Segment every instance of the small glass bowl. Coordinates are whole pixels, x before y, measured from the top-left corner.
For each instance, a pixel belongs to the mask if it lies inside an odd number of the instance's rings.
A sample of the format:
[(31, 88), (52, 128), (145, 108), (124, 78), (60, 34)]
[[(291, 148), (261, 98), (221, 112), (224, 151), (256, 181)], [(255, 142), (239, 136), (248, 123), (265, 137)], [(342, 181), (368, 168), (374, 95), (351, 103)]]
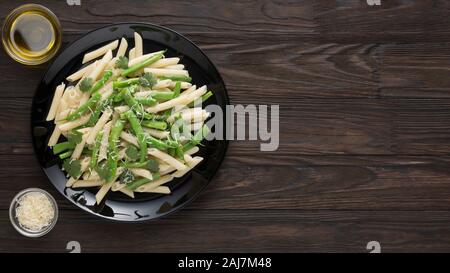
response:
[[(21, 234), (27, 237), (31, 237), (33, 238), (40, 237), (46, 234), (52, 230), (56, 223), (58, 219), (58, 208), (57, 204), (55, 200), (47, 191), (37, 188), (30, 188), (23, 190), (16, 195), (13, 199), (10, 206), (9, 212), (10, 220), (14, 228)], [(50, 201), (53, 207), (54, 211), (54, 215), (53, 219), (49, 225), (37, 231), (28, 229), (20, 225), (20, 224), (16, 215), (16, 209), (19, 205), (19, 200), (24, 196), (28, 194), (35, 192), (44, 194)]]

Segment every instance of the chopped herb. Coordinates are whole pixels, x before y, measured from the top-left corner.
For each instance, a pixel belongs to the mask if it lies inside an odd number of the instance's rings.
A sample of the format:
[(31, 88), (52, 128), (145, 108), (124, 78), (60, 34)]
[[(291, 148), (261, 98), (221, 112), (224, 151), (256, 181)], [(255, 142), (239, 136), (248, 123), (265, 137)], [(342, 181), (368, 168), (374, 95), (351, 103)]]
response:
[(154, 160), (155, 159), (151, 159), (146, 162), (145, 169), (149, 170), (150, 172), (154, 173), (159, 171), (159, 165), (158, 161)]
[(156, 79), (153, 75), (152, 73), (146, 72), (139, 78), (139, 84), (144, 87), (151, 87), (155, 85), (156, 83)]
[(116, 61), (116, 63), (115, 63), (117, 67), (123, 69), (127, 69), (128, 67), (128, 62), (129, 62), (127, 57), (123, 56), (120, 56)]
[(80, 176), (81, 174), (81, 165), (80, 160), (72, 160), (69, 158), (67, 158), (63, 163), (63, 167), (70, 176), (76, 178)]
[(120, 183), (124, 183), (126, 184), (132, 182), (135, 178), (132, 172), (128, 169), (126, 169), (119, 177)]
[(76, 130), (72, 131), (68, 134), (68, 141), (74, 145), (81, 143), (83, 134), (80, 132)]
[(101, 179), (106, 180), (108, 178), (109, 172), (108, 165), (107, 167), (106, 161), (103, 162), (98, 164), (96, 170)]
[(79, 87), (80, 91), (85, 92), (89, 92), (92, 87), (93, 83), (93, 79), (88, 77), (86, 78), (84, 78), (80, 83)]
[(131, 161), (135, 161), (139, 158), (139, 154), (138, 149), (134, 146), (130, 146), (132, 145), (128, 146), (125, 152), (127, 156)]

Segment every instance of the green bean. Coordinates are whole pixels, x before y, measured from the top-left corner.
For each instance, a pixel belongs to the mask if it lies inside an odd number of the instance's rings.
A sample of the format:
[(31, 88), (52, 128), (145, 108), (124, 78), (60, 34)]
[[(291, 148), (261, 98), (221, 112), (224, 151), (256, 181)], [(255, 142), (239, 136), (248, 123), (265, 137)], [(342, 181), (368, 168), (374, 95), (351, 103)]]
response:
[(101, 141), (103, 136), (103, 132), (102, 131), (98, 133), (95, 139), (95, 142), (94, 147), (92, 151), (90, 165), (91, 169), (94, 169), (97, 164), (98, 159), (98, 155), (101, 144)]
[(147, 134), (146, 137), (147, 137), (147, 141), (151, 146), (160, 150), (165, 150), (170, 147), (168, 144), (161, 140), (155, 138)]
[(97, 92), (93, 94), (93, 95), (89, 100), (82, 105), (73, 113), (68, 116), (67, 116), (66, 120), (71, 121), (72, 121), (80, 117), (81, 117), (82, 114), (89, 109), (91, 109), (101, 98), (101, 94)]
[(149, 106), (152, 106), (156, 104), (158, 102), (151, 96), (147, 96), (149, 97), (141, 98), (136, 98), (136, 101), (141, 104)]
[(164, 101), (169, 100), (173, 98), (174, 98), (174, 92), (170, 91), (165, 91), (167, 92), (155, 92), (151, 93), (152, 98), (153, 98), (159, 101)]
[(100, 115), (106, 107), (110, 104), (111, 100), (112, 99), (107, 99), (105, 100), (101, 100), (97, 102), (96, 107), (91, 116), (89, 120), (86, 124), (87, 127), (91, 127), (95, 125), (97, 122), (100, 116)]
[(147, 120), (145, 120), (141, 122), (141, 125), (150, 128), (152, 128), (160, 130), (165, 130), (167, 127), (167, 123), (163, 121)]
[(102, 78), (98, 81), (95, 84), (91, 89), (90, 92), (93, 93), (94, 93), (101, 89), (105, 84), (111, 77), (113, 74), (114, 73), (110, 70), (109, 70), (107, 71), (106, 71)]
[(119, 139), (119, 137), (124, 127), (125, 123), (122, 119), (118, 119), (115, 123), (111, 130), (108, 143), (108, 150), (109, 154), (107, 160), (107, 166), (108, 170), (107, 181), (111, 182), (116, 175), (117, 169), (118, 156), (118, 152), (117, 143)]
[(140, 148), (140, 162), (144, 162), (146, 160), (147, 156), (147, 149), (146, 134), (145, 134), (141, 125), (137, 117), (134, 113), (135, 112), (131, 111), (131, 110), (125, 113), (127, 118), (130, 123), (131, 127), (137, 138), (137, 141)]
[(177, 81), (174, 87), (174, 91), (173, 91), (174, 93), (173, 98), (175, 98), (179, 96), (181, 91), (181, 82), (179, 81)]
[(62, 153), (59, 155), (60, 159), (65, 159), (71, 156), (73, 152), (73, 150), (69, 150), (69, 151)]
[(151, 175), (153, 176), (153, 178), (152, 180), (145, 178), (139, 179), (127, 184), (127, 188), (134, 190), (141, 186), (151, 182), (155, 180), (160, 178), (160, 177), (159, 173), (155, 173)]
[(136, 64), (130, 67), (122, 72), (121, 75), (125, 77), (126, 76), (140, 70), (149, 65), (157, 61), (163, 57), (163, 53), (159, 53), (152, 56), (147, 59)]
[(67, 141), (66, 142), (62, 142), (57, 144), (53, 146), (53, 152), (55, 155), (70, 149), (73, 149), (75, 146), (75, 144), (71, 142)]
[(114, 81), (113, 84), (113, 88), (115, 89), (127, 87), (133, 84), (135, 84), (139, 83), (139, 78), (133, 78), (129, 79), (121, 81)]
[(167, 79), (169, 79), (173, 81), (187, 82), (191, 82), (192, 80), (192, 78), (188, 76), (161, 76), (158, 78), (162, 80)]

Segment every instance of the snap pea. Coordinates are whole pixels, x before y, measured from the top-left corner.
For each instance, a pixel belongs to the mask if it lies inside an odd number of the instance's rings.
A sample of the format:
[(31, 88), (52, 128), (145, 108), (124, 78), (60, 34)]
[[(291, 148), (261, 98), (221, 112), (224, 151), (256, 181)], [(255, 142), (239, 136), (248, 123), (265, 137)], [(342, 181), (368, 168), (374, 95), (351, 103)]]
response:
[(73, 113), (66, 117), (66, 120), (71, 121), (72, 121), (80, 117), (86, 111), (92, 108), (101, 98), (101, 94), (97, 92), (95, 93), (94, 93), (90, 99), (82, 105)]
[(143, 130), (141, 125), (137, 117), (134, 113), (133, 111), (130, 110), (124, 114), (127, 118), (135, 135), (136, 135), (138, 144), (140, 149), (140, 162), (144, 162), (146, 160), (147, 156), (147, 148), (146, 135)]
[(157, 61), (163, 57), (163, 55), (164, 54), (160, 53), (152, 56), (147, 59), (136, 64), (124, 70), (121, 74), (123, 77), (128, 76), (128, 75), (138, 71), (151, 64)]

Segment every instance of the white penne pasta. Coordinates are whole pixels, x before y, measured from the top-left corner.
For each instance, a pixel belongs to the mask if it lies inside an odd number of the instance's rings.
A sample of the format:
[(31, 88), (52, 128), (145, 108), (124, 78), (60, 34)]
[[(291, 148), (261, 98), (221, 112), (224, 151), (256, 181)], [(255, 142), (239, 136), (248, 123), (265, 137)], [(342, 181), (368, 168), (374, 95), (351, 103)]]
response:
[(127, 186), (125, 185), (127, 184), (123, 183), (119, 182), (121, 181), (117, 181), (115, 182), (114, 182), (111, 188), (112, 191), (119, 191)]
[(177, 57), (174, 57), (170, 58), (164, 58), (157, 61), (150, 65), (148, 66), (151, 68), (161, 68), (173, 65), (177, 65), (180, 60), (181, 59)]
[(105, 55), (108, 51), (111, 51), (116, 49), (118, 45), (118, 40), (116, 40), (102, 47), (88, 53), (84, 55), (83, 61), (82, 62), (83, 64), (100, 57)]
[(98, 205), (103, 199), (111, 188), (112, 186), (123, 171), (123, 168), (118, 168), (116, 172), (116, 176), (114, 178), (112, 182), (110, 182), (103, 184), (103, 185), (97, 193), (95, 197), (96, 197), (96, 201)]
[(100, 91), (102, 91), (101, 94), (102, 95), (101, 100), (104, 100), (110, 97), (113, 93), (114, 92), (113, 87), (113, 83), (111, 82), (109, 83), (103, 87)]
[(145, 132), (152, 136), (160, 139), (164, 139), (168, 137), (170, 133), (167, 131), (162, 131), (155, 129), (151, 128), (147, 128), (145, 127), (143, 128)]
[(185, 66), (182, 64), (173, 64), (175, 65), (171, 65), (164, 67), (167, 69), (182, 70), (184, 70)]
[(48, 121), (55, 119), (56, 114), (60, 101), (62, 97), (65, 86), (64, 82), (56, 87), (51, 106), (46, 119)]
[(67, 180), (66, 185), (66, 187), (72, 187), (73, 185), (77, 180), (76, 178), (72, 177), (71, 177)]
[(158, 89), (170, 87), (172, 82), (170, 79), (165, 79), (167, 80), (158, 80), (156, 84), (152, 86), (152, 89)]
[(140, 91), (135, 93), (134, 96), (138, 98), (146, 97), (152, 94), (153, 93), (155, 92), (151, 90), (146, 90), (148, 91)]
[(138, 192), (146, 192), (150, 190), (152, 190), (160, 186), (173, 180), (173, 177), (170, 175), (166, 175), (162, 176), (158, 179), (153, 181), (150, 183), (145, 184), (139, 187), (134, 191)]
[(104, 182), (103, 180), (78, 180), (71, 186), (74, 188), (91, 187), (101, 186), (105, 183)]
[(122, 131), (120, 135), (120, 138), (131, 144), (133, 144), (135, 146), (139, 147), (137, 139), (135, 136), (126, 132)]
[(74, 82), (80, 79), (86, 74), (90, 74), (95, 66), (95, 62), (94, 62), (77, 71), (66, 78), (66, 80), (70, 82)]
[(83, 125), (88, 122), (91, 115), (90, 113), (88, 114), (83, 116), (73, 121), (72, 121), (59, 125), (59, 130), (63, 131), (61, 132), (68, 131), (77, 127)]
[(185, 121), (191, 121), (197, 119), (199, 120), (197, 121), (202, 121), (202, 116), (207, 112), (200, 107), (196, 107), (194, 108), (190, 108), (184, 109), (179, 112), (173, 113), (167, 120), (168, 122), (172, 122), (174, 121), (176, 116), (181, 115), (181, 118)]
[(89, 170), (91, 171), (87, 171), (82, 175), (82, 179), (85, 180), (101, 180), (101, 179), (98, 173), (94, 170)]
[(119, 191), (132, 198), (134, 198), (134, 192), (131, 190), (125, 187), (123, 189), (122, 187)]
[(110, 132), (112, 124), (111, 120), (110, 122), (106, 123), (104, 127), (103, 128), (103, 134), (99, 151), (98, 162), (102, 161), (102, 160), (107, 158), (107, 154), (108, 142)]
[[(164, 51), (156, 51), (158, 52), (154, 52), (146, 54), (145, 54), (137, 58), (129, 58), (130, 62), (129, 60), (128, 66), (130, 67), (149, 58), (157, 54), (164, 53)], [(132, 50), (135, 51), (132, 48), (130, 51)]]
[(206, 92), (206, 86), (202, 86), (202, 87), (186, 95), (185, 96), (184, 92), (178, 97), (174, 99), (161, 103), (160, 103), (155, 106), (145, 108), (147, 109), (145, 110), (151, 113), (154, 113), (169, 109), (176, 106), (177, 105), (186, 105), (205, 94)]
[(121, 160), (125, 158), (126, 156), (126, 150), (127, 148), (125, 147), (121, 149), (118, 153), (118, 159)]
[(87, 136), (86, 142), (88, 145), (92, 145), (93, 144), (98, 133), (105, 125), (108, 121), (111, 116), (113, 111), (110, 109), (106, 109), (93, 128), (89, 133), (88, 138)]
[(114, 112), (115, 111), (119, 113), (122, 113), (126, 112), (130, 109), (129, 106), (123, 105), (122, 106), (118, 106), (114, 108)]
[(126, 39), (125, 38), (121, 38), (121, 40), (120, 45), (116, 54), (116, 58), (123, 56), (125, 56), (126, 50), (128, 47), (128, 43)]
[[(182, 90), (188, 89), (192, 87), (192, 84), (188, 82), (180, 82), (180, 86)], [(174, 88), (176, 83), (177, 82), (173, 81), (172, 80), (170, 88)]]
[(110, 50), (108, 50), (101, 60), (98, 63), (91, 73), (90, 73), (88, 77), (92, 79), (94, 81), (96, 81), (105, 68), (111, 60), (112, 58), (112, 51)]
[(182, 94), (185, 96), (186, 96), (197, 90), (197, 89), (196, 85), (192, 85), (192, 86), (185, 90)]
[(175, 170), (177, 169), (172, 166), (165, 164), (159, 164), (164, 166), (160, 169), (160, 171), (159, 172), (161, 176), (164, 175), (171, 173), (175, 171), (177, 171)]
[(95, 196), (97, 205), (98, 204), (100, 204), (100, 203), (106, 195), (111, 188), (113, 183), (114, 182), (109, 182), (102, 185), (102, 186)]
[(185, 170), (187, 167), (182, 163), (173, 157), (157, 149), (153, 148), (152, 148), (148, 150), (148, 154), (160, 159), (166, 163), (174, 167), (178, 170)]
[(187, 163), (189, 167), (184, 170), (178, 170), (170, 175), (176, 178), (184, 176), (184, 175), (197, 165), (204, 159), (201, 157), (196, 156), (189, 161), (187, 161)]
[(48, 146), (52, 147), (57, 144), (59, 138), (61, 134), (61, 132), (58, 127), (59, 126), (55, 126), (51, 136), (50, 137), (48, 142)]
[(129, 53), (128, 58), (129, 60), (133, 60), (135, 57), (135, 48), (132, 48), (130, 49), (128, 55)]
[(136, 32), (134, 32), (135, 47), (135, 51), (134, 58), (135, 58), (139, 57), (143, 55), (143, 43), (141, 35)]
[(159, 186), (159, 187), (152, 189), (150, 189), (144, 192), (153, 193), (169, 194), (171, 193), (170, 189), (166, 186)]
[(199, 147), (198, 146), (194, 146), (194, 147), (185, 152), (185, 154), (190, 155), (192, 155), (198, 152), (199, 151)]
[(88, 137), (89, 132), (84, 134), (83, 134), (81, 142), (76, 145), (74, 150), (71, 156), (72, 161), (73, 160), (77, 160), (81, 155), (83, 150), (86, 143), (87, 135)]
[(144, 72), (148, 72), (158, 77), (159, 76), (184, 76), (188, 77), (189, 75), (187, 70), (177, 70), (173, 69), (157, 68), (146, 68), (145, 67)]
[(116, 61), (117, 61), (117, 57), (113, 57), (108, 63), (105, 68), (107, 70), (114, 69)]
[(153, 177), (150, 171), (147, 170), (142, 168), (130, 168), (129, 170), (134, 174), (132, 175), (138, 176), (149, 179), (149, 180), (153, 180)]
[(200, 130), (203, 126), (204, 123), (202, 122), (195, 122), (197, 123), (187, 124), (186, 127), (189, 131), (196, 131)]

